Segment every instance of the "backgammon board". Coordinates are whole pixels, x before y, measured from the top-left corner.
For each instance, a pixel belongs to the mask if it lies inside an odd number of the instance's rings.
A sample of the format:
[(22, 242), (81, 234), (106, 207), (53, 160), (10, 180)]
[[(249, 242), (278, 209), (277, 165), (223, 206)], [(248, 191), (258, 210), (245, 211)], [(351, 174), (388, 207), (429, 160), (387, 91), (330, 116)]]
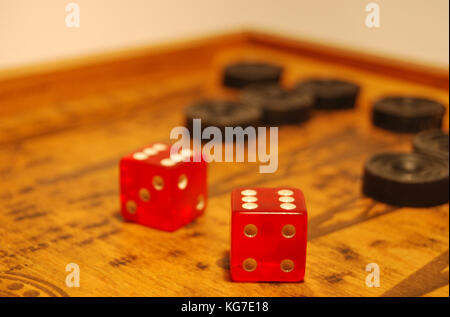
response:
[[(54, 65), (23, 69), (1, 74), (0, 87), (0, 296), (331, 296), (449, 296), (449, 204), (428, 208), (401, 208), (373, 201), (360, 193), (364, 160), (374, 154), (385, 150), (410, 151), (413, 135), (391, 133), (371, 125), (370, 112), (373, 101), (389, 94), (409, 94), (425, 96), (449, 105), (448, 71), (290, 39), (252, 31), (221, 35), (159, 47), (152, 47), (100, 56)], [(279, 168), (274, 174), (260, 174), (256, 163), (210, 163), (208, 169), (209, 200), (205, 214), (187, 226), (172, 233), (160, 231), (124, 221), (119, 210), (118, 162), (122, 156), (150, 143), (169, 140), (170, 129), (184, 124), (183, 109), (196, 99), (214, 96), (236, 98), (236, 92), (221, 86), (221, 71), (226, 64), (243, 59), (256, 59), (281, 64), (285, 69), (283, 84), (289, 87), (299, 80), (313, 76), (339, 77), (359, 83), (361, 91), (356, 109), (336, 112), (317, 111), (306, 124), (285, 126), (279, 129)], [(309, 217), (306, 274), (304, 283), (231, 283), (229, 272), (230, 233), (230, 191), (237, 187), (283, 187), (301, 188), (305, 194)], [(380, 267), (380, 287), (366, 287), (366, 265), (374, 262)], [(66, 266), (74, 262), (80, 267), (80, 287), (66, 287)], [(444, 130), (448, 131), (448, 111), (444, 120)]]

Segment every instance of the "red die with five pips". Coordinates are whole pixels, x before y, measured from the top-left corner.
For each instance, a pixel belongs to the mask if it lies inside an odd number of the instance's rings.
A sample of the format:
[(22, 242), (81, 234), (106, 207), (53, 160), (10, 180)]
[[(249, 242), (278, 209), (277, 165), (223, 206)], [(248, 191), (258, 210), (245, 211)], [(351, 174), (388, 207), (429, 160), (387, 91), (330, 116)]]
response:
[[(173, 231), (189, 223), (203, 213), (206, 206), (207, 192), (207, 164), (202, 158), (200, 153), (194, 153), (189, 149), (170, 155), (170, 144), (157, 143), (141, 149), (122, 158), (120, 162), (120, 194), (122, 215), (127, 220), (151, 227), (167, 231)], [(193, 159), (195, 156), (198, 162)]]
[(303, 281), (305, 273), (307, 235), (307, 212), (303, 194), (299, 189), (289, 188), (244, 188), (233, 190), (231, 196), (232, 219), (231, 240), (231, 254), (230, 263), (231, 277), (233, 281), (252, 282), (264, 281), (295, 282)]

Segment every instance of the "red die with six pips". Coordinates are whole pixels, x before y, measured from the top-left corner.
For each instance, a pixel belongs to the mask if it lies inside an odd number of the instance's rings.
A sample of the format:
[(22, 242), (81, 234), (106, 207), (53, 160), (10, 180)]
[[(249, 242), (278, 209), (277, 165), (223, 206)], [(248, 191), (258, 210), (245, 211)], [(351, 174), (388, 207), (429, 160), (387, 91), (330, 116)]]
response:
[(232, 217), (230, 270), (232, 281), (251, 281), (255, 282), (262, 281), (296, 282), (303, 281), (305, 273), (307, 235), (307, 212), (304, 197), (300, 189), (286, 188), (244, 188), (233, 190), (231, 196)]

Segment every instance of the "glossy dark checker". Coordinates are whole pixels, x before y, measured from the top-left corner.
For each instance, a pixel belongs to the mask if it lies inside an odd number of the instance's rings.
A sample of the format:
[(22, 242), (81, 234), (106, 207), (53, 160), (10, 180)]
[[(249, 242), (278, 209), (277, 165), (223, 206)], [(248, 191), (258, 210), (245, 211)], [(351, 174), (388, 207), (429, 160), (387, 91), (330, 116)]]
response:
[(382, 98), (374, 104), (372, 118), (373, 124), (378, 127), (395, 132), (410, 133), (415, 133), (429, 129), (441, 129), (443, 117), (445, 113), (445, 107), (440, 103), (430, 99), (402, 96)]
[(416, 135), (413, 141), (413, 148), (415, 152), (426, 154), (442, 158), (443, 159), (449, 160), (449, 134), (437, 129), (423, 131)]
[(287, 91), (276, 85), (253, 85), (244, 89), (242, 93), (242, 99), (246, 102), (261, 107), (263, 112), (263, 124), (270, 126), (276, 126), (286, 124), (297, 124), (307, 121), (310, 117), (314, 104), (314, 98), (312, 94), (306, 91), (302, 92), (298, 91)]
[(310, 91), (315, 97), (315, 103), (314, 107), (317, 109), (336, 110), (340, 110), (351, 109), (355, 107), (358, 94), (360, 89), (358, 85), (354, 83), (337, 79), (313, 78), (298, 83), (294, 89), (301, 91)]
[(394, 205), (414, 207), (428, 207), (443, 204), (449, 201), (449, 166), (447, 161), (434, 157), (416, 153), (381, 153), (370, 158), (365, 164), (363, 180), (363, 193), (368, 196), (378, 201)]
[(228, 87), (240, 89), (253, 84), (275, 84), (279, 82), (282, 76), (283, 68), (280, 66), (273, 64), (258, 62), (240, 62), (226, 66), (223, 72), (223, 84)]
[(186, 125), (191, 132), (193, 128), (193, 119), (201, 119), (202, 132), (205, 127), (211, 126), (216, 127), (223, 131), (225, 127), (235, 127), (239, 126), (244, 128), (250, 126), (256, 127), (260, 125), (262, 117), (262, 112), (260, 108), (255, 106), (239, 102), (223, 100), (201, 100), (186, 108), (185, 112), (186, 118)]

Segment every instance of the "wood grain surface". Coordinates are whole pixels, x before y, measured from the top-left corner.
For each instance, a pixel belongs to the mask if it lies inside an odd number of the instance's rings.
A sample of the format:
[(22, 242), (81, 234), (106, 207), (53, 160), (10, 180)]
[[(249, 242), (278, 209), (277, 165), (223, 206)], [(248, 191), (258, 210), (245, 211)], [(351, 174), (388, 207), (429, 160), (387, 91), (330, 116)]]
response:
[[(247, 32), (187, 42), (161, 48), (140, 50), (138, 54), (109, 56), (75, 65), (69, 63), (45, 73), (32, 73), (0, 80), (0, 296), (449, 296), (449, 205), (425, 209), (398, 208), (373, 201), (361, 195), (361, 176), (363, 163), (370, 155), (387, 150), (410, 151), (412, 136), (394, 134), (374, 128), (370, 122), (370, 108), (373, 100), (388, 94), (411, 94), (431, 97), (449, 106), (448, 72), (410, 65), (410, 71), (397, 71), (406, 64), (383, 59), (377, 60), (341, 50), (317, 50), (316, 46)], [(236, 97), (234, 93), (220, 86), (221, 67), (232, 61), (250, 58), (271, 61), (285, 65), (284, 85), (288, 86), (303, 78), (318, 75), (346, 78), (359, 83), (363, 87), (356, 110), (336, 112), (318, 112), (304, 125), (282, 127), (279, 132), (279, 170), (273, 174), (259, 174), (257, 163), (210, 163), (208, 177), (210, 196), (205, 214), (193, 223), (173, 233), (167, 233), (123, 221), (119, 211), (118, 186), (118, 160), (124, 155), (148, 143), (169, 140), (169, 130), (184, 123), (183, 108), (196, 99), (207, 96)], [(247, 186), (291, 186), (304, 190), (309, 214), (309, 236), (305, 283), (232, 283), (229, 276), (230, 220), (230, 190)], [(82, 271), (80, 288), (68, 288), (65, 283), (67, 263), (77, 263)], [(375, 262), (380, 266), (381, 284), (379, 288), (366, 287), (366, 264)], [(351, 56), (354, 63), (342, 60), (342, 56)], [(448, 112), (443, 123), (448, 131)]]

